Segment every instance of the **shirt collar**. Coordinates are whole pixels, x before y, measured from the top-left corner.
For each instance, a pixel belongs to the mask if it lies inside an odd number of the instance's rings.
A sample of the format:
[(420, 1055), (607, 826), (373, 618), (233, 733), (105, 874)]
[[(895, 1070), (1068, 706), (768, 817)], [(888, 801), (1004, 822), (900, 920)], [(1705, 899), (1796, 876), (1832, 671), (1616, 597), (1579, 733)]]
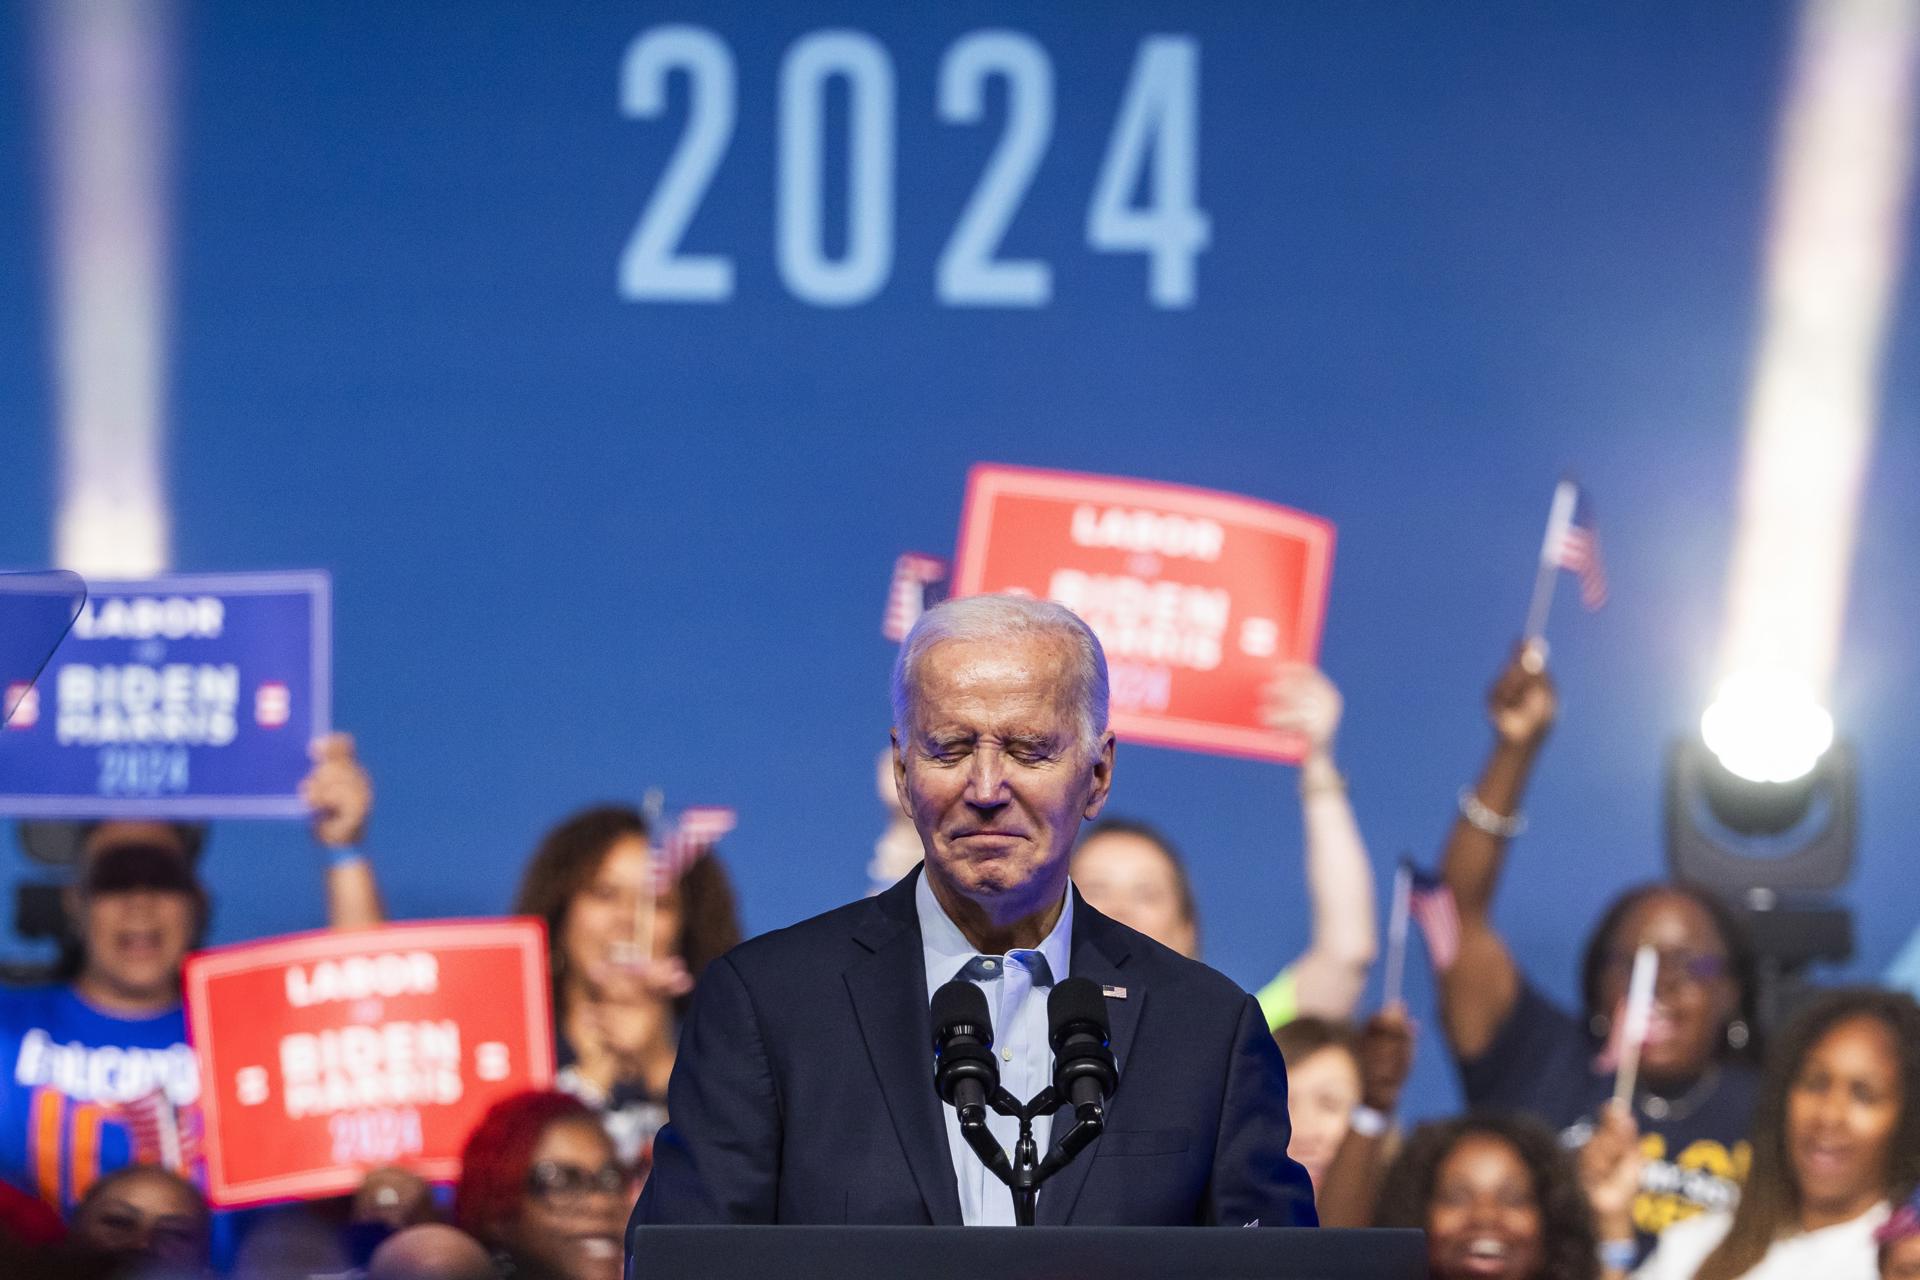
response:
[[(915, 902), (922, 939), (929, 1000), (935, 990), (950, 980), (979, 953), (947, 915), (934, 895), (923, 866), (915, 887)], [(1074, 895), (1069, 884), (1057, 922), (1036, 948), (1045, 958), (1055, 984), (1068, 977), (1074, 907)]]

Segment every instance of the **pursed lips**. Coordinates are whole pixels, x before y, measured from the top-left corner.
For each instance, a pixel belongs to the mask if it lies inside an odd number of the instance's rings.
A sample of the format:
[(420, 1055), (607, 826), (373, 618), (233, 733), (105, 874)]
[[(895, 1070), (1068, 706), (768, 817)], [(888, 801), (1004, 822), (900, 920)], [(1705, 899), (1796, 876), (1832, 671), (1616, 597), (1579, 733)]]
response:
[(955, 840), (1014, 841), (1025, 838), (1025, 832), (996, 829), (965, 828), (951, 833), (948, 839)]

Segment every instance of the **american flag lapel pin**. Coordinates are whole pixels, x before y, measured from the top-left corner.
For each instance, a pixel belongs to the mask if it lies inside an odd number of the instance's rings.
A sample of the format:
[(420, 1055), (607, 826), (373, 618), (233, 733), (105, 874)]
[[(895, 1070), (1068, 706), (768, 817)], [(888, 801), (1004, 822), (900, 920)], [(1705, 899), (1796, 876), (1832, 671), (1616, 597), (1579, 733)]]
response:
[(1110, 999), (1125, 1000), (1128, 994), (1127, 987), (1108, 984), (1102, 986), (1102, 995)]

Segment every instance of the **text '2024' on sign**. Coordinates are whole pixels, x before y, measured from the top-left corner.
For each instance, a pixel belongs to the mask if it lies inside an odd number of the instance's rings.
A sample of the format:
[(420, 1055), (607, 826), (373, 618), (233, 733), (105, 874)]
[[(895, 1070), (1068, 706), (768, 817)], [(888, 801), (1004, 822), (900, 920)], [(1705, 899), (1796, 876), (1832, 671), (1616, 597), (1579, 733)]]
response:
[[(886, 47), (868, 33), (835, 28), (795, 39), (781, 58), (776, 98), (774, 259), (781, 282), (796, 299), (821, 307), (846, 307), (873, 300), (895, 275), (898, 127), (895, 64)], [(932, 110), (940, 122), (962, 128), (986, 123), (989, 86), (998, 81), (1006, 103), (999, 138), (931, 265), (935, 297), (953, 307), (1044, 308), (1053, 297), (1053, 263), (1041, 258), (1002, 256), (1003, 241), (1046, 157), (1053, 134), (1056, 93), (1053, 61), (1043, 44), (1022, 32), (994, 28), (964, 34), (942, 54)], [(1196, 302), (1196, 261), (1211, 241), (1210, 218), (1198, 207), (1199, 45), (1190, 35), (1155, 34), (1140, 41), (1084, 214), (1085, 243), (1092, 252), (1144, 254), (1147, 298), (1155, 308), (1188, 308)], [(626, 117), (654, 121), (668, 114), (673, 76), (686, 80), (686, 111), (680, 135), (619, 258), (619, 295), (638, 302), (721, 303), (735, 296), (735, 259), (730, 253), (693, 251), (685, 245), (686, 235), (733, 143), (740, 98), (735, 57), (726, 40), (708, 28), (678, 24), (653, 27), (634, 38), (624, 56), (619, 93)], [(845, 196), (829, 190), (829, 156), (844, 156)], [(838, 117), (846, 137), (826, 136)]]

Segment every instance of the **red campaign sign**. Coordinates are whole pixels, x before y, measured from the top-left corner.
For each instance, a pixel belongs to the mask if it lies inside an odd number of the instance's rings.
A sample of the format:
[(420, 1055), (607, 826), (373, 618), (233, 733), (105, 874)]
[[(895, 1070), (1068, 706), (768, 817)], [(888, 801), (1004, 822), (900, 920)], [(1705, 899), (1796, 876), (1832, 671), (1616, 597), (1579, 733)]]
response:
[(369, 1168), (398, 1163), (435, 1182), (458, 1178), (460, 1148), (489, 1105), (512, 1092), (550, 1086), (554, 1070), (545, 931), (541, 920), (518, 919), (405, 923), (367, 930), (319, 932), (208, 950), (189, 957), (184, 967), (187, 1019), (201, 1075), (209, 1197), (220, 1208), (351, 1192)]
[(1017, 593), (1053, 599), (1075, 610), (1099, 635), (1109, 663), (1111, 724), (1118, 736), (1142, 743), (1293, 762), (1305, 749), (1297, 736), (1277, 734), (1260, 723), (1261, 693), (1279, 660), (1316, 660), (1330, 574), (1335, 529), (1325, 520), (1270, 503), (1191, 487), (1074, 473), (981, 464), (970, 471), (952, 594)]

